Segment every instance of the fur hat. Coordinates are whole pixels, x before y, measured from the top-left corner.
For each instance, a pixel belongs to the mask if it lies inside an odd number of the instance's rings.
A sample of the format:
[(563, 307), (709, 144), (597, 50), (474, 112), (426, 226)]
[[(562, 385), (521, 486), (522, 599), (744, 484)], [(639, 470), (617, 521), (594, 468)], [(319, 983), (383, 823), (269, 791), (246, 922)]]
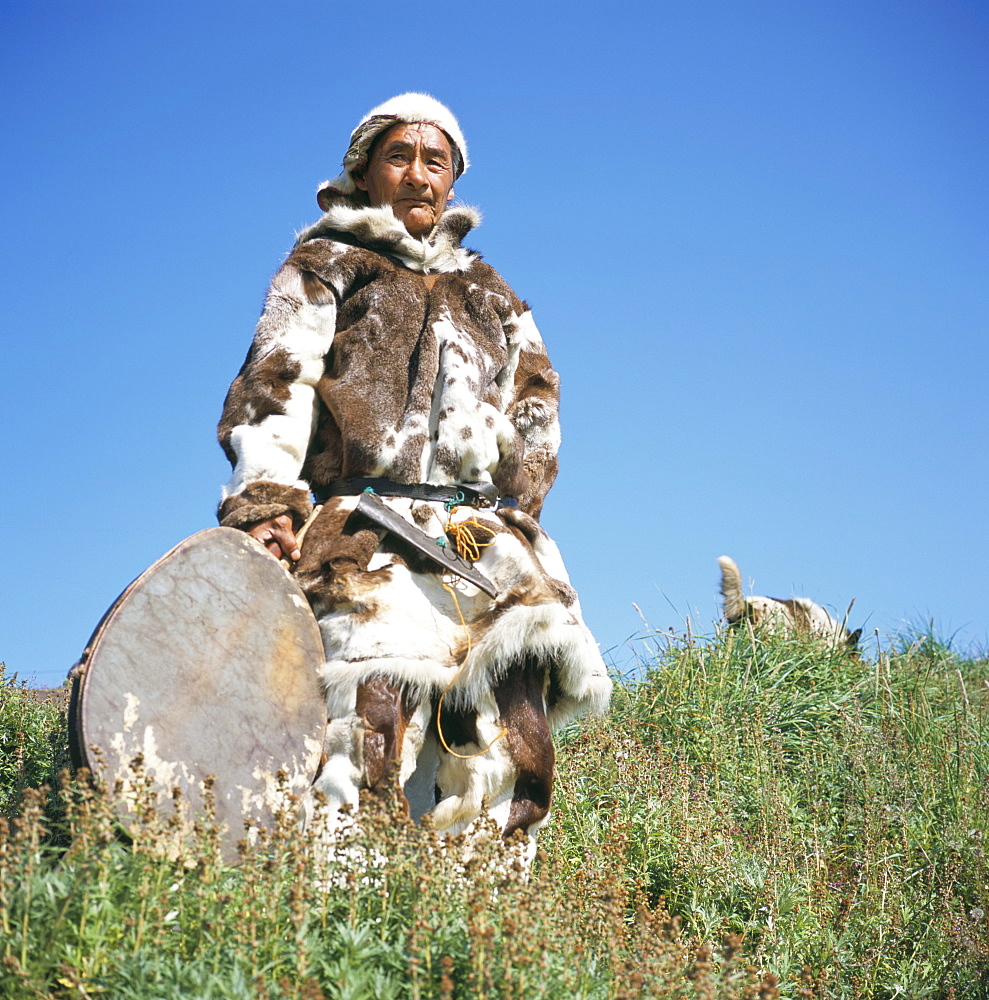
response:
[(428, 94), (409, 92), (392, 98), (375, 107), (363, 117), (352, 134), (349, 147), (343, 159), (344, 172), (338, 177), (320, 184), (316, 195), (321, 208), (326, 209), (336, 196), (353, 197), (357, 190), (353, 180), (355, 171), (359, 174), (366, 165), (369, 151), (375, 139), (386, 129), (398, 123), (426, 123), (434, 125), (443, 131), (454, 148), (455, 180), (469, 167), (466, 143), (456, 118), (447, 107)]

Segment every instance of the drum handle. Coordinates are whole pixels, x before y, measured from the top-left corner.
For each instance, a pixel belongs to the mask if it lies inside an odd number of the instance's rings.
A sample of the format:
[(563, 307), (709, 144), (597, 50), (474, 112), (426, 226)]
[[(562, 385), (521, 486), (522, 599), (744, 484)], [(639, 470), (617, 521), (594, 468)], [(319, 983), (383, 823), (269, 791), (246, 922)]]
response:
[[(315, 506), (307, 519), (296, 534), (296, 543), (301, 550), (303, 539), (309, 528), (323, 508), (322, 504)], [(290, 570), (293, 565), (292, 561), (286, 558), (283, 558), (279, 560), (285, 569)]]

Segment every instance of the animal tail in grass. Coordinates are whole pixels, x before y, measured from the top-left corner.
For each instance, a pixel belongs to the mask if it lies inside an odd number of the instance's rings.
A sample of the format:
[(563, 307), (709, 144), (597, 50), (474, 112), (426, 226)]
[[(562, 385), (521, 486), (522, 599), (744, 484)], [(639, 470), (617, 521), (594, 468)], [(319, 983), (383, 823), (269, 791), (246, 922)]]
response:
[(742, 580), (740, 572), (734, 561), (726, 556), (722, 556), (717, 559), (721, 570), (721, 590), (724, 600), (724, 616), (730, 624), (739, 620), (744, 616), (746, 605), (742, 587)]

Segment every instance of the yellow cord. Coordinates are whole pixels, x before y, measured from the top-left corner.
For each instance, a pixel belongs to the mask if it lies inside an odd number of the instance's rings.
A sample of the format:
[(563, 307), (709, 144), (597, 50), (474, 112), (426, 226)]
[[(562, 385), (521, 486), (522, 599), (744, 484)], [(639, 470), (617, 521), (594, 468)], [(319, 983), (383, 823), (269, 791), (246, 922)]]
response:
[[(437, 730), (440, 741), (444, 749), (454, 757), (465, 760), (475, 758), (486, 754), (496, 742), (507, 734), (507, 729), (503, 729), (488, 745), (485, 749), (473, 754), (463, 755), (452, 749), (446, 741), (442, 731), (441, 718), (442, 705), (446, 694), (456, 682), (465, 667), (472, 648), (470, 632), (462, 613), (454, 589), (445, 582), (441, 581), (443, 587), (450, 593), (467, 640), (467, 650), (457, 671), (439, 698), (436, 715)], [(470, 531), (464, 532), (479, 549), (493, 544), (495, 533), (477, 522), (475, 517), (470, 520), (478, 527), (491, 532), (492, 537), (489, 541), (482, 543), (477, 543)], [(458, 529), (462, 526), (448, 524), (447, 529), (448, 534), (452, 527)], [(470, 525), (471, 521), (463, 523)], [(454, 537), (459, 537), (458, 531)]]
[[(460, 556), (472, 563), (477, 561), (481, 555), (481, 550), (490, 546), (494, 543), (496, 532), (491, 528), (479, 522), (476, 515), (455, 525), (450, 518), (444, 530)], [(485, 542), (477, 539), (477, 531), (485, 533), (489, 536)]]

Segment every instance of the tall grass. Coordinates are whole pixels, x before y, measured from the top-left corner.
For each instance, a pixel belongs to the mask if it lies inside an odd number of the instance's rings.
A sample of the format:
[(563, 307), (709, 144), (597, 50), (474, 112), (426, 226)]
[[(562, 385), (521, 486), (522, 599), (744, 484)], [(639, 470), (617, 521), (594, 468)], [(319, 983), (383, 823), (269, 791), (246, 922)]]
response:
[[(391, 793), (364, 802), (359, 830), (331, 849), (319, 837), (299, 835), (291, 809), (237, 868), (224, 867), (208, 816), (180, 857), (165, 848), (169, 823), (149, 810), (145, 825), (129, 846), (119, 838), (107, 793), (82, 776), (59, 778), (59, 794), (20, 789), (27, 779), (3, 776), (7, 825), (0, 849), (0, 997), (320, 998), (437, 1000), (818, 997), (861, 998), (989, 996), (989, 867), (984, 850), (989, 818), (989, 663), (951, 650), (931, 634), (896, 640), (868, 660), (793, 639), (739, 632), (706, 637), (653, 635), (641, 677), (618, 685), (609, 717), (575, 724), (560, 737), (554, 812), (529, 879), (493, 830), (464, 865), (461, 845), (442, 845), (428, 827), (409, 824)], [(55, 783), (61, 723), (9, 685), (0, 689), (4, 747), (38, 726), (48, 734), (48, 761), (31, 775)]]
[(67, 720), (63, 706), (52, 700), (35, 701), (18, 677), (8, 673), (4, 662), (0, 661), (0, 816), (9, 815), (15, 811), (25, 789), (38, 787), (47, 782), (51, 786), (57, 771), (69, 765)]

